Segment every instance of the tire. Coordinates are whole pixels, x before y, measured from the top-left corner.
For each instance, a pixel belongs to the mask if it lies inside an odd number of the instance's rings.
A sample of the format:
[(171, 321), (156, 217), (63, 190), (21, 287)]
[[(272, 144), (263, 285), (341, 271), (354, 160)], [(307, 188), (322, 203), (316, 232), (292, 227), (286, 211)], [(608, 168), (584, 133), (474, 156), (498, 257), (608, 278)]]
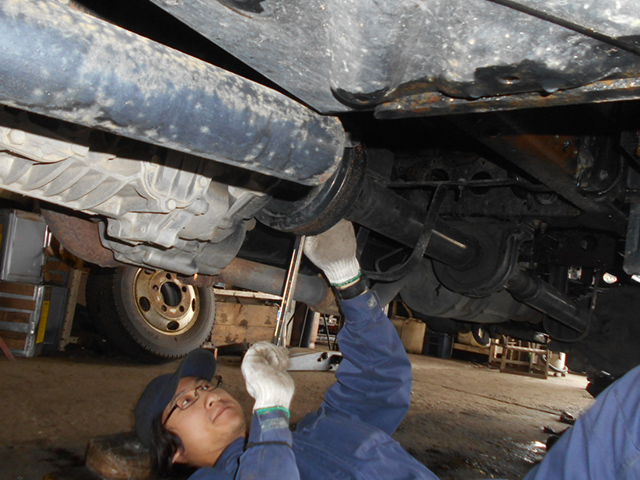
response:
[(485, 347), (490, 345), (491, 338), (488, 331), (484, 327), (480, 326), (472, 326), (471, 330), (474, 340), (480, 345)]
[(87, 282), (86, 295), (87, 305), (100, 331), (109, 343), (122, 353), (136, 360), (148, 363), (159, 363), (180, 358), (203, 344), (209, 339), (215, 320), (215, 298), (212, 288), (200, 288), (185, 284), (173, 273), (133, 267), (120, 267), (116, 269), (107, 269), (92, 271)]

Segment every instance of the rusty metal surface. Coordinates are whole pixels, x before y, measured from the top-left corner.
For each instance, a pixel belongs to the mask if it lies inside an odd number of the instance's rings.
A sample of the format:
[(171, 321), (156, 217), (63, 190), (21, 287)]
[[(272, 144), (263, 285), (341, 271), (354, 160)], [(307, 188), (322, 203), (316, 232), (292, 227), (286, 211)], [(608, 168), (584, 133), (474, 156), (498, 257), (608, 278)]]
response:
[(42, 209), (42, 214), (46, 222), (53, 234), (68, 251), (74, 255), (88, 262), (104, 267), (116, 267), (124, 265), (115, 259), (112, 251), (102, 246), (99, 235), (98, 224), (91, 221), (76, 216), (68, 215), (51, 210)]
[(538, 108), (568, 105), (624, 101), (640, 99), (640, 78), (635, 77), (619, 79), (596, 81), (588, 85), (547, 94), (535, 93), (526, 93), (510, 95), (486, 97), (475, 99), (456, 98), (437, 92), (430, 92), (407, 95), (378, 105), (375, 110), (375, 117), (381, 119), (390, 119), (442, 115), (504, 111), (531, 108)]
[(515, 117), (503, 114), (485, 115), (480, 118), (454, 117), (454, 123), (496, 152), (547, 186), (584, 212), (595, 214), (594, 221), (598, 222), (603, 221), (602, 226), (606, 225), (619, 232), (623, 232), (626, 225), (626, 218), (622, 212), (607, 202), (599, 202), (592, 198), (581, 193), (578, 187), (579, 172), (582, 139), (571, 135), (551, 134), (529, 126)]
[(181, 282), (190, 285), (200, 288), (212, 288), (215, 283), (215, 277), (211, 275), (199, 274), (195, 274), (190, 276), (185, 276), (177, 275)]
[[(286, 276), (286, 270), (237, 258), (223, 269), (217, 277), (218, 281), (237, 287), (278, 295), (282, 295)], [(321, 277), (304, 275), (299, 275), (293, 297), (297, 301), (307, 304), (317, 311), (330, 314), (336, 314), (338, 310), (334, 294), (327, 284)]]
[(392, 2), (339, 0), (296, 2), (277, 0), (249, 2), (234, 0), (215, 1), (195, 0), (188, 2), (151, 0), (156, 4), (317, 110), (325, 113), (350, 111), (358, 107), (375, 105), (401, 92), (441, 92), (452, 97), (475, 98), (526, 92), (551, 92), (583, 85), (609, 77), (622, 77), (638, 69), (640, 58), (634, 54), (634, 38), (640, 34), (640, 27), (637, 22), (639, 8), (636, 0), (590, 0), (576, 4), (559, 0), (539, 2), (521, 0), (509, 2), (530, 8), (527, 12), (483, 0), (400, 0)]

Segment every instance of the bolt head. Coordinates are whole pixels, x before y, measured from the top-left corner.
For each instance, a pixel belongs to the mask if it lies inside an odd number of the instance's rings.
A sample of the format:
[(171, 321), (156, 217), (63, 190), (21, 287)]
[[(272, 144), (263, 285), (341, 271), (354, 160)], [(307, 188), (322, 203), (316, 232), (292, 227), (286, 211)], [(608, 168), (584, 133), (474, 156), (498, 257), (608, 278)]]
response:
[(8, 140), (12, 143), (16, 145), (21, 145), (25, 143), (27, 139), (26, 133), (20, 130), (11, 130), (8, 135)]

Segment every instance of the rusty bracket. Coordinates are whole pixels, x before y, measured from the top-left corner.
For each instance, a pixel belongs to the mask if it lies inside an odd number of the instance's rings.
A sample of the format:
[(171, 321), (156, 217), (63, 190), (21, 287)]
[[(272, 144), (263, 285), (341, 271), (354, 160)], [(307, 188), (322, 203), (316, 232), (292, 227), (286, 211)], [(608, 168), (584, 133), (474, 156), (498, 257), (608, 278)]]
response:
[(429, 116), (490, 112), (569, 105), (623, 101), (640, 99), (640, 78), (634, 77), (599, 81), (579, 87), (560, 91), (550, 94), (544, 94), (536, 92), (492, 97), (484, 97), (474, 100), (450, 97), (438, 92), (429, 92), (406, 96), (378, 105), (375, 110), (375, 117), (379, 119), (392, 119)]

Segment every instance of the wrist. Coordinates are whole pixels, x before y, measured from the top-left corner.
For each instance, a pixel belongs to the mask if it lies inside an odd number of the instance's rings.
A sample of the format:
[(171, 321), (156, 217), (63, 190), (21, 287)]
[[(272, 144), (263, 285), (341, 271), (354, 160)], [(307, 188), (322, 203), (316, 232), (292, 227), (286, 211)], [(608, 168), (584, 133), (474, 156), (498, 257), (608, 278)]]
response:
[(334, 291), (339, 300), (346, 300), (354, 298), (362, 294), (368, 290), (368, 279), (364, 275), (360, 274), (355, 280), (356, 281), (346, 283), (346, 285), (340, 286), (334, 286)]
[(257, 395), (255, 398), (255, 402), (253, 406), (253, 412), (264, 411), (271, 409), (280, 409), (288, 411), (291, 403), (294, 391), (293, 384), (292, 384), (291, 388), (286, 388), (282, 386), (277, 387), (278, 391), (274, 391), (261, 395)]
[(266, 409), (263, 411), (255, 411), (252, 417), (248, 441), (246, 448), (247, 450), (264, 445), (278, 445), (288, 447), (292, 447), (292, 441), (291, 432), (289, 427), (290, 423), (289, 414), (281, 409)]
[(254, 413), (258, 415), (263, 415), (271, 412), (278, 411), (284, 412), (288, 418), (290, 417), (290, 413), (289, 409), (282, 406), (275, 406), (273, 407), (268, 407), (256, 409), (254, 409)]
[(362, 273), (360, 270), (355, 276), (343, 282), (339, 283), (333, 283), (330, 285), (334, 288), (339, 289), (345, 289), (353, 285), (358, 282), (361, 278), (362, 277)]

